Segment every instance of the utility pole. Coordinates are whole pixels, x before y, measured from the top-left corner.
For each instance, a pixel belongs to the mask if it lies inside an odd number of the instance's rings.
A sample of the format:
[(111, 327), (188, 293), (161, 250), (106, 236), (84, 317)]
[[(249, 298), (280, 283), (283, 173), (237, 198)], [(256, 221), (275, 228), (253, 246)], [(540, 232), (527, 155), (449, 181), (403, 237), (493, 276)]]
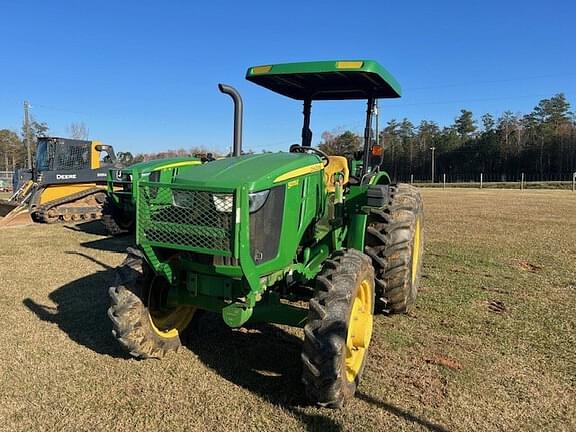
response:
[(27, 168), (32, 170), (32, 155), (30, 139), (30, 126), (29, 109), (30, 105), (28, 101), (24, 101), (24, 137), (25, 143), (27, 150)]
[(432, 151), (431, 170), (431, 177), (432, 183), (434, 183), (435, 173), (435, 147), (431, 147), (430, 150)]

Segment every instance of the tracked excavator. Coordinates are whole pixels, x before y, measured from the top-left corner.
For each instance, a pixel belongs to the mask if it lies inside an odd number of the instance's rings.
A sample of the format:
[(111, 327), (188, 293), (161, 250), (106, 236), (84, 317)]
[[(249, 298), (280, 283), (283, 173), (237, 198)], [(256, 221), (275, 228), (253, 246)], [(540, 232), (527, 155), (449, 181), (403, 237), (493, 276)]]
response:
[(53, 137), (38, 137), (35, 163), (28, 179), (21, 181), (19, 187), (8, 200), (0, 201), (0, 227), (27, 225), (35, 222), (48, 223), (90, 220), (100, 218), (105, 195), (107, 175), (110, 168), (124, 166), (131, 155), (127, 153), (120, 153), (116, 156), (113, 147), (100, 142)]

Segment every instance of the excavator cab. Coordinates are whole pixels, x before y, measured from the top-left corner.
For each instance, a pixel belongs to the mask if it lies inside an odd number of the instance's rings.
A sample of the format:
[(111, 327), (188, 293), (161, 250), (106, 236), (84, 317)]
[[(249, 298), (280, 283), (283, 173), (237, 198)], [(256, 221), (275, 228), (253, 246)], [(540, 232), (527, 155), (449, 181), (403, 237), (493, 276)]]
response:
[(81, 170), (86, 169), (95, 170), (104, 167), (108, 168), (113, 165), (117, 160), (112, 146), (106, 145), (96, 141), (89, 141), (70, 139), (43, 137), (38, 139), (35, 168), (37, 172), (47, 171), (68, 170)]

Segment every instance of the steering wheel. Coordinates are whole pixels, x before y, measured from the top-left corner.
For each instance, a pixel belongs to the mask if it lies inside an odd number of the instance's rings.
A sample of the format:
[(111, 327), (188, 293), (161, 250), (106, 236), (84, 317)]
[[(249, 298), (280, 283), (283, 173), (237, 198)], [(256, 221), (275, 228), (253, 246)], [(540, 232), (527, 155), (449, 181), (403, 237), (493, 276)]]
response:
[(319, 156), (324, 163), (324, 166), (327, 166), (329, 162), (329, 156), (324, 152), (316, 148), (306, 146), (302, 146), (298, 144), (294, 144), (290, 146), (289, 152), (294, 153), (313, 153)]

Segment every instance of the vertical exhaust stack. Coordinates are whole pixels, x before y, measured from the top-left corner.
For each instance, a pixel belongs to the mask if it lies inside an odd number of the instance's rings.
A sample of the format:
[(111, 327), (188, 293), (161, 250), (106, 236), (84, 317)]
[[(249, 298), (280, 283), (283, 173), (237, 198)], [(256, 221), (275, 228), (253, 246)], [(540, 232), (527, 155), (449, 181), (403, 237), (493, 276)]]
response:
[(239, 92), (234, 88), (234, 87), (219, 83), (218, 87), (221, 92), (228, 95), (233, 99), (234, 103), (234, 135), (233, 156), (241, 156), (242, 146), (243, 110), (243, 102)]

